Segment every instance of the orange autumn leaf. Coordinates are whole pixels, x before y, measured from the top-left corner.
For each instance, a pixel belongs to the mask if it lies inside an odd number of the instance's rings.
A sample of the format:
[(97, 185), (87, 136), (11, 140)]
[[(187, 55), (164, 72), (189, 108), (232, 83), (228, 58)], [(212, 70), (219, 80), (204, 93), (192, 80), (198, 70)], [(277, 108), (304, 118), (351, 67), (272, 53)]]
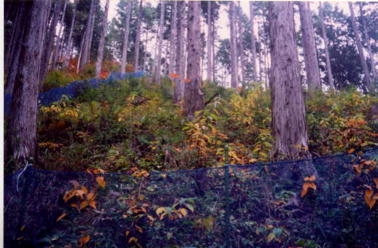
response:
[(354, 150), (356, 149), (352, 148), (348, 150), (348, 153), (352, 153), (356, 151)]
[(309, 189), (311, 189), (316, 190), (317, 188), (316, 184), (312, 182), (305, 182), (302, 187), (302, 191), (300, 195), (302, 198), (307, 194)]
[(90, 236), (88, 235), (85, 236), (80, 238), (79, 242), (79, 246), (82, 247), (90, 241)]
[(180, 78), (180, 74), (171, 73), (170, 75), (169, 73), (169, 77), (174, 78)]
[(374, 198), (373, 195), (374, 193), (372, 189), (367, 189), (369, 190), (365, 190), (364, 198), (366, 203), (369, 207), (371, 209), (373, 208), (376, 202), (375, 196)]
[(68, 215), (64, 212), (56, 219), (56, 222), (60, 221), (62, 219), (66, 216)]
[(374, 178), (373, 180), (375, 184), (377, 189), (378, 189), (378, 178)]
[(92, 200), (90, 201), (89, 202), (89, 206), (93, 208), (93, 209), (97, 209), (96, 205), (96, 201)]
[(105, 179), (104, 181), (104, 177), (100, 176), (101, 177), (96, 177), (96, 181), (101, 188), (105, 188), (106, 184)]
[(316, 180), (316, 176), (314, 175), (313, 175), (309, 177), (305, 177), (304, 180), (305, 181), (315, 181)]

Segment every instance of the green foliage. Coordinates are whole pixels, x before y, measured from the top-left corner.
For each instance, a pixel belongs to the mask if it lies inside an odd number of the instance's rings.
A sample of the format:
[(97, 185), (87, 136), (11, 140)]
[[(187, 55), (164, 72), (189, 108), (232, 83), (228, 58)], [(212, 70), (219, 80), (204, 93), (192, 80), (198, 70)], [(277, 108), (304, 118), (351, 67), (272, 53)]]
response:
[[(206, 108), (198, 112), (192, 121), (185, 120), (180, 107), (172, 102), (172, 81), (163, 78), (161, 86), (151, 84), (145, 79), (132, 79), (127, 81), (112, 82), (110, 86), (104, 86), (94, 89), (88, 89), (75, 100), (63, 100), (49, 107), (41, 108), (39, 131), (39, 145), (41, 162), (46, 168), (56, 170), (84, 170), (91, 167), (103, 168), (109, 171), (129, 171), (135, 168), (150, 170), (164, 170), (220, 166), (226, 163), (243, 164), (270, 160), (269, 153), (273, 144), (271, 132), (270, 92), (257, 85), (249, 88), (244, 88), (237, 92), (231, 89), (225, 89), (210, 83), (204, 85)], [(368, 118), (370, 108), (378, 100), (353, 90), (336, 93), (320, 93), (307, 99), (307, 118), (309, 141), (309, 150), (316, 156), (348, 151), (352, 152), (377, 144), (377, 137)]]
[(61, 71), (59, 70), (53, 70), (48, 73), (44, 82), (42, 92), (47, 91), (54, 88), (58, 87), (62, 87), (67, 85), (72, 82), (79, 79), (79, 77), (70, 73)]

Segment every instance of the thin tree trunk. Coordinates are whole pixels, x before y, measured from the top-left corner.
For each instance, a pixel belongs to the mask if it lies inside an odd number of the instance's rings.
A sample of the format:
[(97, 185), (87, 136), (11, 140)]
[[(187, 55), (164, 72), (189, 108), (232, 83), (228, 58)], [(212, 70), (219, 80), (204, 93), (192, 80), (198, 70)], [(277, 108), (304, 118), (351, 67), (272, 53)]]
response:
[(190, 82), (185, 83), (184, 108), (184, 112), (189, 119), (193, 119), (196, 111), (203, 109), (204, 105), (203, 94), (200, 88), (201, 84), (200, 73), (200, 62), (201, 54), (200, 56), (201, 47), (200, 43), (201, 39), (200, 24), (200, 2), (196, 1), (189, 2), (188, 21), (188, 59), (187, 76)]
[(230, 9), (229, 10), (230, 30), (231, 60), (231, 87), (233, 88), (237, 88), (238, 86), (238, 77), (237, 70), (238, 72), (237, 65), (237, 55), (236, 38), (235, 21), (234, 23), (235, 17), (235, 8), (234, 3), (232, 0), (229, 4)]
[(64, 26), (64, 20), (66, 12), (67, 2), (67, 0), (61, 0), (65, 2), (64, 3), (63, 11), (58, 32), (57, 40), (55, 46), (53, 56), (51, 67), (51, 69), (55, 69), (57, 64), (57, 60), (59, 59), (59, 54), (61, 50), (64, 40), (63, 32)]
[(212, 16), (211, 7), (211, 1), (208, 1), (207, 4), (208, 15), (207, 18), (207, 25), (208, 29), (207, 34), (207, 81), (213, 81), (212, 75), (212, 67), (213, 69), (212, 62), (212, 49), (211, 45), (212, 41), (212, 33), (211, 14)]
[(250, 11), (251, 29), (251, 43), (252, 57), (251, 59), (253, 72), (252, 77), (252, 81), (257, 81), (257, 64), (256, 59), (257, 61), (256, 48), (256, 41), (254, 33), (255, 18), (253, 2), (252, 1), (249, 3)]
[(164, 1), (160, 1), (160, 17), (158, 35), (158, 42), (157, 46), (158, 52), (156, 60), (156, 64), (155, 76), (154, 81), (158, 84), (160, 84), (161, 74), (161, 60), (162, 48), (162, 44), (164, 25), (164, 15), (165, 5)]
[(76, 19), (77, 5), (77, 0), (74, 1), (75, 5), (73, 13), (73, 18), (72, 18), (70, 30), (68, 38), (68, 45), (65, 54), (65, 62), (64, 66), (67, 67), (70, 59), (72, 58), (73, 42), (72, 37), (75, 24)]
[(321, 87), (320, 74), (317, 56), (315, 41), (314, 29), (312, 19), (312, 15), (309, 6), (309, 2), (299, 2), (300, 15), (301, 23), (302, 36), (302, 40), (304, 51), (304, 57), (306, 70), (307, 80), (308, 87), (310, 92), (317, 91), (321, 91)]
[[(42, 58), (42, 63), (40, 69), (40, 78), (44, 78), (46, 75), (50, 67), (49, 64), (50, 58), (53, 51), (53, 47), (55, 42), (55, 39), (56, 27), (59, 20), (61, 10), (62, 10), (63, 5), (63, 1), (56, 1), (54, 6), (53, 17), (53, 18), (48, 31), (46, 43), (46, 47), (43, 53)], [(42, 80), (41, 82), (40, 89), (41, 89), (43, 85)]]
[(244, 30), (242, 26), (242, 19), (241, 21), (242, 16), (240, 4), (238, 1), (237, 23), (238, 25), (238, 41), (240, 50), (239, 52), (240, 58), (241, 76), (241, 80), (244, 84), (246, 80), (245, 73), (245, 65), (246, 63), (245, 58), (244, 51), (243, 34)]
[(22, 40), (22, 45), (19, 64), (15, 81), (14, 89), (11, 106), (11, 114), (9, 118), (7, 137), (7, 161), (13, 160), (15, 163), (15, 169), (19, 169), (23, 167), (27, 161), (36, 161), (37, 157), (36, 146), (37, 118), (37, 104), (39, 81), (43, 79), (40, 76), (40, 67), (41, 67), (44, 36), (46, 35), (45, 28), (50, 10), (51, 4), (50, 0), (34, 0), (25, 2), (25, 14), (22, 23), (25, 27), (25, 31)]
[(358, 30), (356, 22), (355, 17), (353, 6), (351, 2), (349, 2), (349, 7), (351, 15), (352, 25), (353, 30), (358, 51), (360, 59), (361, 64), (363, 69), (364, 77), (364, 82), (366, 83), (368, 88), (370, 92), (374, 92), (374, 89), (368, 68), (365, 56), (363, 52), (363, 48), (359, 31)]
[(104, 54), (105, 39), (107, 28), (107, 24), (109, 5), (109, 1), (111, 0), (107, 0), (106, 3), (104, 12), (104, 16), (102, 22), (102, 31), (99, 43), (97, 56), (96, 69), (96, 77), (99, 78), (102, 70), (102, 65)]
[(184, 47), (185, 29), (184, 25), (185, 9), (185, 2), (178, 2), (178, 12), (181, 14), (182, 18), (178, 18), (177, 38), (176, 39), (177, 44), (176, 47), (176, 56), (175, 71), (179, 74), (179, 78), (175, 78), (174, 101), (177, 103), (182, 100), (183, 94), (183, 86), (184, 68), (182, 60), (184, 56)]
[(90, 54), (92, 42), (94, 25), (95, 9), (95, 1), (97, 0), (91, 0), (91, 5), (90, 10), (88, 15), (87, 24), (84, 35), (82, 39), (81, 44), (79, 56), (78, 60), (77, 73), (89, 62), (90, 58)]
[(177, 1), (174, 1), (173, 4), (173, 10), (171, 20), (172, 23), (171, 28), (170, 40), (169, 59), (169, 74), (170, 74), (174, 73), (175, 67), (176, 58), (175, 58), (177, 55), (175, 51), (176, 51), (176, 47), (177, 29)]
[(125, 73), (126, 69), (127, 59), (128, 48), (129, 36), (130, 23), (131, 13), (132, 4), (130, 0), (128, 0), (127, 3), (126, 10), (126, 14), (124, 27), (123, 46), (121, 64), (121, 73)]
[(331, 89), (335, 90), (334, 78), (333, 77), (330, 59), (329, 50), (328, 39), (325, 27), (324, 20), (324, 14), (322, 8), (322, 4), (320, 1), (320, 7), (319, 11), (320, 17), (320, 22), (322, 31), (322, 35), (325, 45), (326, 64), (327, 70), (327, 74), (328, 82), (331, 88)]
[(367, 49), (369, 56), (371, 64), (371, 71), (373, 75), (373, 81), (377, 81), (378, 79), (377, 71), (375, 66), (375, 62), (374, 55), (371, 48), (370, 38), (367, 31), (366, 20), (364, 16), (363, 15), (363, 7), (362, 2), (359, 2), (360, 11), (360, 15), (362, 22), (362, 27), (365, 38), (366, 39)]
[(308, 141), (306, 124), (305, 119), (305, 108), (299, 72), (299, 64), (297, 58), (297, 49), (294, 34), (294, 27), (293, 2), (270, 2), (270, 18), (271, 58), (270, 84), (272, 101), (272, 134), (274, 138), (274, 144), (272, 152), (272, 158), (276, 160), (281, 159), (294, 159), (306, 157), (310, 157), (308, 150)]
[(135, 52), (134, 65), (135, 71), (138, 71), (139, 69), (139, 61), (140, 39), (142, 30), (141, 29), (141, 24), (143, 17), (143, 0), (140, 0), (139, 10), (137, 22), (137, 28), (135, 46)]

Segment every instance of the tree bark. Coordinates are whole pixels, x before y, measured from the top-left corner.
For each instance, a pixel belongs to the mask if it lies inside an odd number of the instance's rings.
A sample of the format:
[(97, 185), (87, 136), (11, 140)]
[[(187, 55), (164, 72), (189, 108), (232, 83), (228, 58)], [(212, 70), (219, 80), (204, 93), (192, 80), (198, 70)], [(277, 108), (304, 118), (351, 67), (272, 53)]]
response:
[(321, 31), (322, 29), (322, 35), (325, 45), (326, 64), (327, 72), (327, 76), (328, 82), (331, 88), (331, 89), (335, 90), (334, 78), (333, 77), (330, 59), (329, 50), (328, 39), (325, 27), (324, 20), (324, 14), (322, 8), (322, 4), (320, 1), (320, 7), (319, 11), (320, 17)]
[(131, 12), (132, 4), (130, 0), (127, 0), (126, 13), (124, 28), (123, 45), (122, 55), (121, 64), (121, 73), (125, 73), (126, 69), (127, 59), (128, 48), (129, 36), (130, 24)]
[(156, 60), (156, 68), (155, 72), (154, 81), (158, 84), (160, 84), (161, 74), (161, 58), (162, 48), (162, 44), (164, 25), (164, 21), (165, 5), (164, 1), (160, 1), (160, 17), (158, 34), (158, 38), (157, 42), (158, 42), (157, 46), (158, 52)]
[(137, 29), (135, 45), (135, 50), (134, 65), (135, 71), (138, 71), (139, 69), (139, 61), (140, 39), (142, 30), (141, 29), (141, 25), (143, 17), (143, 0), (140, 0), (139, 10), (137, 22)]
[(102, 65), (104, 54), (105, 39), (107, 28), (107, 24), (109, 5), (109, 1), (111, 0), (107, 0), (106, 3), (104, 12), (104, 16), (102, 22), (102, 31), (98, 48), (97, 58), (96, 65), (96, 77), (99, 78), (102, 70)]
[(39, 81), (41, 81), (40, 73), (44, 44), (45, 28), (50, 10), (51, 4), (50, 0), (34, 0), (25, 2), (25, 14), (21, 23), (25, 26), (25, 31), (22, 40), (22, 44), (19, 63), (17, 70), (11, 106), (11, 113), (9, 117), (8, 129), (6, 142), (7, 146), (7, 161), (13, 160), (15, 165), (15, 169), (19, 169), (23, 167), (27, 161), (32, 162), (37, 159), (36, 146), (37, 118), (37, 102)]
[(237, 29), (238, 34), (239, 52), (240, 60), (241, 76), (241, 80), (244, 84), (246, 80), (245, 73), (245, 64), (246, 64), (244, 52), (243, 33), (244, 31), (242, 25), (242, 19), (241, 21), (242, 16), (240, 4), (240, 2), (238, 2), (237, 21), (238, 31)]
[(232, 0), (229, 4), (229, 11), (230, 29), (231, 57), (231, 87), (234, 88), (238, 88), (237, 59), (237, 55), (236, 38), (235, 21), (234, 23), (235, 17), (235, 8), (234, 3)]
[(374, 92), (374, 89), (368, 68), (365, 56), (363, 52), (363, 48), (359, 31), (358, 30), (355, 17), (353, 6), (351, 2), (349, 2), (349, 7), (351, 15), (352, 26), (358, 51), (360, 59), (361, 64), (363, 69), (364, 77), (364, 81), (367, 85), (367, 89), (368, 88), (370, 92)]
[(294, 27), (293, 2), (270, 2), (270, 20), (271, 56), (270, 83), (272, 102), (272, 134), (274, 138), (274, 146), (271, 154), (273, 159), (277, 160), (284, 159), (294, 159), (311, 157), (308, 151), (308, 139), (305, 118), (305, 107), (300, 78), (296, 44), (294, 34)]
[(64, 64), (65, 67), (67, 67), (70, 59), (72, 58), (73, 42), (72, 37), (74, 28), (76, 21), (77, 4), (77, 0), (75, 0), (74, 3), (75, 5), (73, 13), (73, 17), (71, 23), (71, 25), (68, 38), (67, 45), (65, 53)]
[(367, 49), (371, 64), (371, 71), (373, 75), (373, 81), (377, 82), (376, 81), (378, 80), (378, 76), (377, 71), (375, 66), (375, 62), (374, 55), (371, 48), (370, 38), (367, 31), (366, 20), (364, 16), (363, 15), (363, 7), (362, 2), (359, 2), (360, 11), (360, 15), (362, 22), (362, 27), (365, 38), (366, 39)]
[(82, 39), (80, 51), (78, 61), (77, 74), (90, 60), (90, 55), (92, 43), (95, 15), (95, 1), (97, 0), (91, 0), (91, 4), (90, 9), (88, 16), (87, 24), (86, 29), (84, 35)]
[(298, 2), (300, 11), (301, 26), (302, 34), (302, 40), (304, 51), (304, 56), (308, 87), (310, 92), (317, 91), (321, 91), (321, 87), (320, 74), (316, 48), (315, 41), (314, 29), (312, 19), (312, 15), (309, 6), (309, 2)]
[(184, 113), (189, 119), (193, 119), (196, 111), (203, 109), (204, 105), (203, 94), (200, 87), (201, 86), (200, 69), (200, 57), (201, 59), (200, 50), (201, 52), (200, 37), (201, 34), (200, 29), (200, 2), (196, 1), (189, 2), (188, 21), (188, 44), (187, 51), (188, 49), (187, 68), (187, 77), (189, 81), (185, 83), (184, 106)]
[(253, 2), (251, 2), (253, 1), (249, 2), (250, 12), (251, 30), (251, 43), (252, 57), (251, 59), (253, 72), (252, 77), (252, 81), (257, 81), (257, 64), (256, 59), (257, 61), (256, 48), (256, 41), (254, 33), (254, 29), (255, 21), (254, 16), (255, 18)]
[(184, 91), (183, 83), (184, 75), (184, 62), (182, 61), (184, 57), (184, 52), (185, 48), (184, 44), (185, 38), (185, 19), (186, 14), (185, 7), (185, 2), (179, 2), (178, 5), (178, 12), (181, 13), (182, 18), (178, 18), (178, 25), (177, 36), (176, 43), (177, 41), (176, 50), (176, 57), (175, 70), (179, 75), (180, 76), (173, 81), (175, 81), (174, 96), (174, 101), (177, 103), (182, 100)]
[[(49, 28), (46, 43), (46, 47), (42, 56), (42, 63), (40, 69), (40, 78), (44, 78), (46, 75), (50, 67), (49, 63), (50, 61), (51, 55), (53, 51), (53, 47), (55, 42), (56, 32), (56, 27), (59, 20), (60, 15), (63, 5), (63, 1), (56, 1), (54, 7), (53, 14), (53, 18)], [(42, 81), (40, 87), (41, 89), (42, 87)]]
[(61, 0), (64, 1), (64, 5), (62, 15), (60, 20), (60, 24), (58, 32), (57, 40), (55, 46), (53, 56), (51, 65), (51, 69), (55, 69), (57, 65), (57, 63), (59, 59), (59, 55), (63, 45), (64, 41), (63, 31), (64, 27), (64, 20), (66, 12), (67, 2), (67, 0)]
[(177, 26), (177, 1), (174, 1), (173, 3), (172, 22), (170, 38), (170, 42), (169, 59), (169, 73), (171, 74), (175, 72), (175, 66), (176, 58), (174, 58), (178, 55), (176, 54), (176, 50)]
[(212, 31), (211, 14), (212, 16), (211, 7), (211, 1), (208, 1), (207, 4), (208, 15), (207, 18), (207, 25), (208, 29), (207, 34), (207, 81), (213, 81), (212, 75), (213, 77), (212, 68), (213, 68), (212, 61), (212, 45), (211, 47), (212, 39)]

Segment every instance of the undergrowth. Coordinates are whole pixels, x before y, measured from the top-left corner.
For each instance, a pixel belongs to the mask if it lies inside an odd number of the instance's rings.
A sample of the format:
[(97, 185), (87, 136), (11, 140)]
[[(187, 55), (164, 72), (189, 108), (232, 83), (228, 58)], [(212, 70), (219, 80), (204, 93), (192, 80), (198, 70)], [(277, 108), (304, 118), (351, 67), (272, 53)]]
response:
[[(88, 168), (101, 168), (107, 171), (131, 171), (136, 169), (155, 170), (190, 169), (190, 168), (222, 166), (226, 163), (243, 164), (259, 161), (269, 161), (273, 141), (270, 131), (271, 120), (270, 103), (270, 92), (265, 90), (259, 85), (238, 92), (208, 83), (204, 86), (206, 106), (204, 110), (197, 113), (193, 121), (188, 121), (183, 115), (181, 106), (172, 102), (173, 87), (169, 79), (163, 80), (161, 86), (149, 83), (146, 79), (130, 79), (132, 80), (114, 82), (109, 85), (94, 89), (89, 89), (76, 99), (64, 99), (50, 106), (41, 108), (38, 127), (40, 167), (52, 170), (67, 170), (82, 171)], [(378, 103), (377, 99), (360, 93), (354, 90), (335, 93), (320, 93), (306, 100), (306, 104), (309, 141), (309, 149), (314, 156), (354, 151), (377, 144), (377, 130), (373, 130), (369, 116), (371, 106)]]

